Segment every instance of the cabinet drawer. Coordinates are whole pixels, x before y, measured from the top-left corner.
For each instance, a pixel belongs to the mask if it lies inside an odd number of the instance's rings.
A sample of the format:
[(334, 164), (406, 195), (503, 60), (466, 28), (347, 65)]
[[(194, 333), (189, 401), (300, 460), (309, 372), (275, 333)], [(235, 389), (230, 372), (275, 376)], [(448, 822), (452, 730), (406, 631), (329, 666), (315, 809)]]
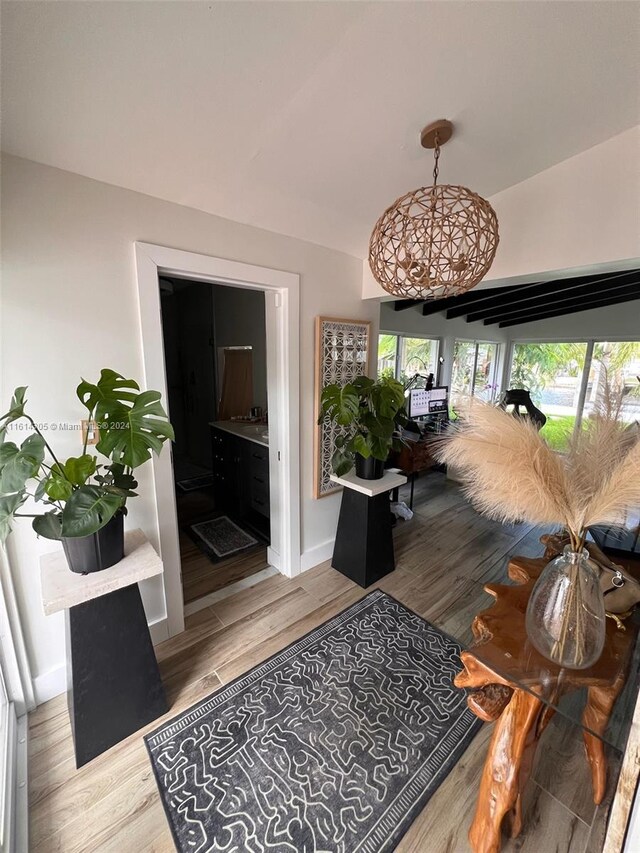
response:
[(251, 449), (249, 456), (249, 460), (250, 464), (249, 468), (252, 476), (254, 475), (263, 478), (268, 483), (269, 460), (267, 448), (261, 448), (254, 445)]
[(270, 508), (268, 495), (263, 496), (254, 494), (253, 493), (251, 501), (251, 508), (260, 514), (268, 518), (270, 515)]

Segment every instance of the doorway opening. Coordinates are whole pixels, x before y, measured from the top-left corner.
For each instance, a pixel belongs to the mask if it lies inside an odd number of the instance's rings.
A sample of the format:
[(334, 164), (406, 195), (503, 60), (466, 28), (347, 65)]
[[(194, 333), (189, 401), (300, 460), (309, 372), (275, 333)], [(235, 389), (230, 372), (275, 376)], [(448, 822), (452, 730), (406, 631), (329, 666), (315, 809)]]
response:
[(172, 455), (183, 595), (186, 615), (224, 595), (224, 590), (252, 578), (252, 583), (276, 572), (266, 558), (271, 539), (270, 521), (269, 452), (265, 292), (166, 276), (160, 276), (159, 283), (169, 413), (175, 432)]
[[(146, 386), (157, 388), (168, 401), (159, 279), (180, 280), (219, 286), (227, 293), (229, 288), (241, 288), (243, 299), (252, 291), (261, 291), (265, 307), (268, 432), (268, 447), (262, 442), (268, 459), (268, 490), (270, 509), (267, 559), (269, 566), (291, 578), (300, 572), (300, 473), (299, 438), (299, 278), (296, 274), (146, 243), (135, 243), (135, 254), (142, 337), (142, 351)], [(155, 491), (154, 518), (149, 518), (146, 527), (150, 539), (160, 552), (164, 566), (163, 584), (167, 615), (165, 636), (170, 637), (184, 630), (184, 604), (174, 470), (171, 454), (163, 453), (152, 459), (153, 486)], [(265, 430), (265, 424), (251, 423), (246, 428)], [(229, 345), (224, 354), (226, 360), (233, 349)]]

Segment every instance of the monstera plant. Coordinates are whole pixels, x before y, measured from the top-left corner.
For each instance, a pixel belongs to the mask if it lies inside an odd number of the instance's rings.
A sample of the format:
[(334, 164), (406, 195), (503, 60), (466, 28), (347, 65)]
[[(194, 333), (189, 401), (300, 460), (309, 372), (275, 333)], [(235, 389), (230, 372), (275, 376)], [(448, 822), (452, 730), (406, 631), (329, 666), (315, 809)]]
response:
[[(127, 499), (136, 496), (137, 483), (133, 471), (160, 451), (165, 440), (174, 438), (173, 429), (160, 402), (161, 396), (158, 391), (140, 391), (138, 382), (105, 368), (96, 384), (82, 380), (77, 388), (77, 396), (98, 432), (97, 455), (88, 451), (87, 429), (81, 455), (61, 461), (47, 441), (45, 424), (38, 425), (26, 410), (26, 386), (15, 390), (8, 412), (0, 418), (0, 541), (4, 542), (11, 531), (11, 520), (16, 517), (31, 517), (33, 529), (39, 536), (62, 541), (72, 570), (86, 572), (106, 567), (121, 558), (123, 553), (123, 521)], [(11, 433), (25, 427), (31, 431), (20, 445), (8, 439)], [(19, 512), (30, 498), (43, 512)]]
[(383, 376), (377, 381), (361, 375), (348, 385), (330, 384), (322, 390), (320, 422), (327, 418), (342, 428), (335, 440), (335, 451), (332, 458), (332, 468), (339, 477), (345, 474), (355, 465), (357, 476), (367, 479), (378, 479), (383, 476), (385, 462), (392, 447), (399, 449), (403, 444), (396, 434), (397, 428), (408, 422), (404, 406), (404, 389), (402, 383), (389, 376)]

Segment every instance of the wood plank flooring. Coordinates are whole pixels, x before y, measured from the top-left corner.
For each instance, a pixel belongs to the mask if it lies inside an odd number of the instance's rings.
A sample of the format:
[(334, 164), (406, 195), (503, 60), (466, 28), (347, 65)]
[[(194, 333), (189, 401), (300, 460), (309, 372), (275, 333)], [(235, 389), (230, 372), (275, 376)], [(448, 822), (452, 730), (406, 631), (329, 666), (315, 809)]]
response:
[(222, 514), (216, 507), (212, 487), (183, 494), (176, 489), (176, 497), (179, 528), (179, 541), (182, 575), (183, 596), (185, 605), (260, 572), (268, 566), (266, 545), (262, 543), (221, 560), (214, 562), (201, 550), (188, 533), (188, 529), (190, 525), (217, 517)]
[[(170, 853), (174, 848), (141, 735), (162, 723), (161, 719), (76, 771), (65, 697), (57, 697), (30, 714), (30, 853)], [(277, 574), (187, 617), (187, 631), (156, 648), (171, 708), (166, 720), (284, 647), (362, 597), (364, 591), (325, 563), (291, 580)], [(395, 531), (397, 570), (376, 584), (451, 634), (469, 641), (471, 617), (491, 601), (481, 586), (488, 581), (503, 579), (507, 554), (540, 554), (539, 532), (526, 525), (503, 527), (479, 517), (466, 503), (455, 485), (436, 472), (420, 480), (416, 490), (415, 517), (411, 522), (399, 522)], [(620, 755), (611, 749), (612, 770), (605, 805), (595, 808), (590, 797), (590, 785), (579, 729), (557, 714), (547, 729), (527, 791), (524, 832), (518, 840), (504, 840), (504, 853), (597, 853), (601, 851), (608, 808), (615, 786)], [(491, 727), (484, 726), (466, 753), (424, 809), (398, 847), (398, 853), (468, 853), (467, 831), (471, 819)]]

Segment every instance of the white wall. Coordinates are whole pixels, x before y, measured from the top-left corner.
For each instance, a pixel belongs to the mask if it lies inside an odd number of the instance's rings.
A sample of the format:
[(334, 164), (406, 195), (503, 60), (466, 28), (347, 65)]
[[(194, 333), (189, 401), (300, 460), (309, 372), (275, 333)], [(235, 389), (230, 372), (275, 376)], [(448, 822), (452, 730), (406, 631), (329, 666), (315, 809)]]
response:
[[(499, 218), (500, 241), (493, 265), (483, 283), (503, 283), (507, 280), (535, 280), (536, 274), (581, 269), (585, 272), (597, 265), (625, 266), (624, 261), (640, 258), (640, 126), (637, 126), (497, 194), (489, 198)], [(372, 298), (386, 295), (374, 279), (365, 260), (363, 264), (363, 298)], [(540, 128), (540, 145), (544, 144), (544, 133), (553, 133), (553, 128)]]
[[(138, 312), (133, 243), (138, 240), (299, 273), (301, 278), (301, 506), (303, 566), (308, 567), (324, 559), (335, 531), (340, 496), (312, 500), (313, 440), (314, 316), (321, 314), (371, 320), (377, 333), (378, 305), (361, 301), (361, 261), (322, 247), (237, 223), (8, 155), (2, 162), (3, 296), (1, 399), (4, 407), (14, 386), (28, 384), (30, 408), (37, 422), (77, 422), (82, 413), (74, 394), (80, 375), (93, 379), (105, 365), (133, 377), (142, 377), (141, 337)], [(18, 522), (8, 548), (32, 670), (40, 701), (63, 688), (64, 643), (62, 614), (44, 617), (40, 601), (38, 555), (52, 549), (52, 542), (37, 540), (27, 521)], [(151, 530), (155, 521), (149, 468), (140, 470), (141, 497), (131, 503), (129, 524)], [(149, 581), (142, 586), (145, 606), (150, 622), (161, 622), (166, 614), (161, 581)], [(78, 436), (74, 431), (57, 430), (54, 443), (63, 457), (78, 453)]]

